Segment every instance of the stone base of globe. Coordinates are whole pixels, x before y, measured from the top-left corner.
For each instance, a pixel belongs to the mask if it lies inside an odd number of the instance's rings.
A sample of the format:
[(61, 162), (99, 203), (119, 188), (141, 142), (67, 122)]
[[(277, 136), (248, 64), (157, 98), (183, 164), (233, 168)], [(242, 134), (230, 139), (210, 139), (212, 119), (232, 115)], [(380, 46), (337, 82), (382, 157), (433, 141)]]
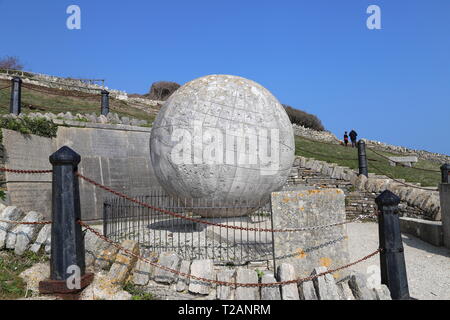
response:
[(199, 216), (203, 218), (219, 218), (221, 217), (226, 218), (247, 216), (267, 205), (270, 199), (268, 198), (256, 200), (255, 199), (249, 200), (235, 200), (231, 201), (217, 200), (213, 200), (205, 198), (200, 198), (182, 199), (178, 198), (176, 201), (183, 210), (182, 210), (185, 215), (190, 213), (195, 216)]

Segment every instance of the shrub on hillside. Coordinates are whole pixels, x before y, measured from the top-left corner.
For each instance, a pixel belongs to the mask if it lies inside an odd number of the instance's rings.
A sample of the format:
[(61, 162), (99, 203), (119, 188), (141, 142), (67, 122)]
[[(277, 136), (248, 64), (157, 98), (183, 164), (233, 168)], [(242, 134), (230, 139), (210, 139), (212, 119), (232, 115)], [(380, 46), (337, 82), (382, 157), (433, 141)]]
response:
[(23, 65), (20, 61), (19, 58), (10, 56), (6, 56), (2, 58), (0, 58), (0, 69), (18, 70), (22, 70), (23, 69)]
[(301, 110), (295, 109), (288, 105), (283, 105), (290, 119), (291, 123), (299, 125), (319, 131), (324, 131), (325, 129), (320, 119), (316, 116), (312, 114), (310, 114)]
[(163, 81), (159, 81), (152, 84), (150, 91), (146, 98), (148, 98), (152, 100), (157, 100), (164, 101), (168, 99), (180, 86), (178, 83), (172, 82)]

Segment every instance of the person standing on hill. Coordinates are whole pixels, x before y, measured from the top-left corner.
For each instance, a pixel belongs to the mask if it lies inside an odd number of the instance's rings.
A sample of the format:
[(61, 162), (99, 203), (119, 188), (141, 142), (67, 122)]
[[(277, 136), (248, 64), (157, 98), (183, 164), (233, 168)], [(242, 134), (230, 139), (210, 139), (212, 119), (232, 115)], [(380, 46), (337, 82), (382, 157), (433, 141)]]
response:
[(352, 147), (356, 147), (357, 139), (358, 134), (357, 134), (355, 130), (352, 130), (349, 135), (352, 142)]
[(344, 135), (344, 141), (345, 147), (347, 147), (349, 142), (349, 137), (347, 131), (346, 131)]

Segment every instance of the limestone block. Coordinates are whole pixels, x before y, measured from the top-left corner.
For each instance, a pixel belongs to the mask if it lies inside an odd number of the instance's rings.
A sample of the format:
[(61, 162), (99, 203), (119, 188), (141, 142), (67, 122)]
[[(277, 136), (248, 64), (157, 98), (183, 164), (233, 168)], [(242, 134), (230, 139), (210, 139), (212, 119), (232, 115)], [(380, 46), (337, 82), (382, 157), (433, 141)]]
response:
[[(261, 300), (281, 300), (281, 297), (280, 288), (277, 284), (277, 286), (265, 287), (261, 287)], [(271, 273), (266, 272), (262, 277), (261, 279), (261, 283), (273, 283), (277, 282), (273, 274)]]
[(102, 273), (97, 273), (92, 283), (87, 287), (83, 291), (80, 296), (80, 300), (131, 300), (132, 297), (131, 294), (123, 290), (120, 285), (112, 282), (109, 276)]
[(379, 287), (373, 288), (374, 293), (376, 301), (377, 300), (392, 300), (391, 295), (389, 289), (386, 285), (382, 285)]
[(51, 225), (44, 225), (40, 231), (37, 237), (35, 242), (31, 245), (30, 251), (37, 253), (40, 249), (50, 243), (51, 239)]
[(318, 299), (314, 285), (312, 281), (306, 281), (308, 282), (304, 282), (299, 285), (299, 295), (301, 300), (318, 300)]
[(324, 163), (321, 170), (321, 173), (325, 175), (327, 174), (330, 168), (329, 164), (328, 163)]
[(0, 216), (1, 218), (3, 211), (8, 207), (2, 203), (0, 203)]
[(304, 157), (300, 157), (300, 167), (305, 167), (307, 159)]
[[(114, 284), (123, 284), (127, 280), (130, 275), (131, 270), (133, 269), (137, 261), (137, 258), (128, 255), (124, 252), (119, 252), (117, 255), (115, 260), (108, 274), (107, 273), (107, 278)], [(130, 240), (124, 240), (121, 244), (121, 246), (135, 254), (139, 255), (139, 246), (137, 242)]]
[(39, 282), (49, 279), (50, 275), (50, 267), (49, 263), (39, 263), (34, 265), (30, 268), (24, 271), (19, 275), (24, 281), (27, 285), (27, 289), (32, 291), (34, 295), (39, 293)]
[[(160, 254), (159, 260), (159, 264), (168, 268), (178, 271), (181, 261), (179, 256), (173, 252), (164, 252)], [(154, 280), (157, 282), (169, 284), (173, 283), (177, 277), (177, 275), (171, 272), (158, 268), (156, 268), (155, 271)]]
[[(319, 300), (339, 300), (340, 298), (335, 280), (331, 274), (326, 274), (325, 276), (321, 276), (313, 280), (314, 285)], [(314, 269), (312, 275), (315, 275), (323, 273), (327, 271), (327, 267), (319, 267)]]
[[(217, 299), (220, 300), (233, 300), (234, 298), (234, 289), (232, 286), (218, 285), (217, 288)], [(217, 273), (217, 279), (218, 281), (229, 282), (235, 282), (235, 271), (230, 269), (228, 270), (222, 270)]]
[(359, 175), (356, 179), (354, 184), (356, 189), (358, 190), (365, 191), (365, 186), (368, 179), (365, 175)]
[[(236, 286), (235, 300), (259, 300), (259, 295), (258, 288), (254, 287), (246, 287)], [(258, 283), (258, 276), (256, 272), (252, 270), (239, 267), (236, 271), (236, 283)]]
[(337, 284), (338, 288), (338, 292), (340, 296), (341, 300), (355, 300), (355, 299), (347, 281), (344, 281)]
[[(277, 273), (279, 281), (283, 282), (284, 281), (296, 280), (296, 275), (294, 266), (288, 263), (283, 263), (278, 267), (278, 271)], [(281, 285), (281, 289), (282, 300), (299, 300), (299, 294), (297, 284)]]
[[(212, 260), (208, 259), (206, 260), (194, 260), (191, 265), (191, 275), (194, 276), (207, 279), (213, 280), (217, 279), (214, 273), (214, 265)], [(212, 283), (193, 279), (191, 278), (189, 282), (189, 292), (204, 295), (208, 295), (212, 287)]]
[[(29, 248), (31, 243), (34, 241), (43, 225), (20, 225), (13, 230), (16, 234), (16, 238), (14, 248), (15, 254), (19, 255), (23, 255), (24, 252)], [(38, 222), (43, 221), (44, 216), (40, 213), (32, 211), (25, 216), (25, 218), (21, 221), (26, 222)]]
[(405, 199), (410, 205), (413, 205), (414, 201), (419, 196), (420, 190), (416, 188), (410, 188), (410, 191), (406, 194)]
[(103, 124), (107, 124), (108, 123), (108, 119), (105, 117), (107, 116), (101, 115), (97, 118), (97, 123)]
[(312, 169), (314, 164), (314, 160), (310, 159), (308, 160), (307, 160), (305, 164), (305, 168), (312, 170), (310, 169)]
[[(4, 209), (1, 214), (0, 217), (1, 220), (12, 221), (17, 221), (21, 219), (24, 213), (22, 210), (14, 206), (11, 206)], [(8, 234), (11, 229), (16, 226), (16, 225), (9, 223), (4, 222), (0, 222), (0, 249), (3, 249), (5, 247)]]
[[(190, 280), (188, 277), (179, 276), (177, 282), (176, 286), (176, 290), (179, 292), (183, 292), (183, 291), (187, 290)], [(181, 262), (180, 271), (181, 273), (190, 274), (191, 261), (187, 260), (182, 260)]]
[(355, 272), (350, 276), (349, 282), (349, 286), (356, 300), (374, 300), (374, 296), (373, 291), (368, 288), (367, 284), (367, 280), (364, 274), (363, 274)]
[(100, 251), (97, 257), (96, 256), (95, 265), (96, 269), (100, 269), (107, 270), (111, 267), (112, 263), (114, 262), (119, 251), (119, 249), (114, 246), (110, 245), (106, 249), (100, 250)]
[[(138, 261), (135, 268), (133, 272), (133, 276), (132, 281), (135, 285), (143, 286), (147, 285), (152, 276), (152, 275), (154, 271), (154, 267), (150, 264), (149, 263), (142, 260), (138, 260)], [(147, 259), (151, 261), (152, 261), (152, 259), (146, 251), (145, 252), (141, 252), (142, 256)]]

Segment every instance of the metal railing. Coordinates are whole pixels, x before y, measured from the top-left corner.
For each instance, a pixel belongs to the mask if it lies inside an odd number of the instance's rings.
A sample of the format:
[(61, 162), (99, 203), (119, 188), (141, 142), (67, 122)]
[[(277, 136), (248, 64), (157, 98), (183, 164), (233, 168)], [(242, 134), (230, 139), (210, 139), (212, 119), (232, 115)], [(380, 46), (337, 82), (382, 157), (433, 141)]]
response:
[[(250, 261), (265, 261), (273, 259), (273, 233), (268, 231), (272, 231), (272, 219), (270, 203), (266, 202), (260, 202), (240, 201), (233, 205), (196, 199), (181, 199), (170, 196), (161, 189), (153, 189), (148, 195), (132, 197), (138, 201), (150, 205), (143, 206), (118, 196), (105, 199), (103, 212), (104, 234), (115, 241), (120, 242), (126, 239), (135, 240), (142, 246), (156, 252), (174, 251), (184, 259), (211, 259), (217, 263), (223, 263), (244, 264)], [(178, 216), (169, 215), (151, 208), (151, 205), (178, 214)], [(197, 223), (196, 219), (206, 223)]]

